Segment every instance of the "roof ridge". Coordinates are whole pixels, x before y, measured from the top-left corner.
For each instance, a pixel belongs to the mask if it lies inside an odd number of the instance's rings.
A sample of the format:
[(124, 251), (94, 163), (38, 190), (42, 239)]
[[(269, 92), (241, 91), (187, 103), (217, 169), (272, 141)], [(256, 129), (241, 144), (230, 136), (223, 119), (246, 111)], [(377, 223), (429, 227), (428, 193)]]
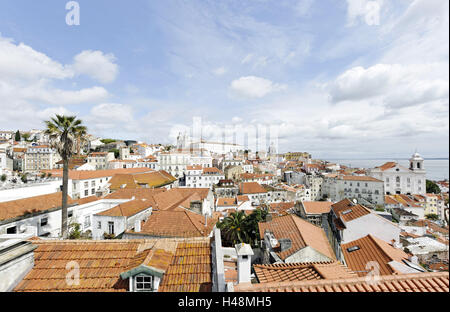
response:
[[(384, 255), (392, 261), (398, 261), (394, 259), (388, 254), (387, 253), (383, 247), (378, 241), (378, 240), (382, 240), (376, 237), (371, 234), (368, 234), (369, 238), (376, 244)], [(396, 248), (392, 246), (386, 242), (385, 242), (387, 245), (395, 249)]]
[[(339, 284), (343, 284), (347, 286), (351, 285), (352, 286), (359, 283), (367, 283), (367, 277), (352, 277), (354, 278), (334, 279), (327, 279), (317, 280), (289, 282), (274, 282), (262, 284), (258, 284), (242, 285), (245, 287), (239, 288), (239, 291), (246, 290), (254, 290), (254, 288), (270, 288), (270, 286), (277, 287), (277, 288), (286, 287), (296, 288), (312, 286), (323, 287), (328, 286), (333, 287)], [(414, 280), (417, 279), (424, 280), (429, 279), (442, 278), (449, 277), (449, 272), (429, 272), (425, 273), (400, 274), (396, 275), (384, 275), (380, 276), (379, 283), (394, 281)], [(448, 283), (447, 286), (448, 289)]]

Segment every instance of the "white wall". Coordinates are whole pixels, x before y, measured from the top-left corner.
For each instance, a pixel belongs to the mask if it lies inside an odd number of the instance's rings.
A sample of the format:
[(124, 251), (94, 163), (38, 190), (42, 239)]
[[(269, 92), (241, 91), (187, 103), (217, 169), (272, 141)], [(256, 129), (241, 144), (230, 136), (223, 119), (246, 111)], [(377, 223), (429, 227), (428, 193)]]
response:
[(62, 184), (62, 180), (54, 180), (56, 181), (51, 181), (43, 183), (36, 184), (34, 185), (30, 183), (25, 186), (20, 187), (11, 189), (0, 190), (0, 202), (4, 202), (9, 201), (31, 197), (42, 195), (50, 194), (55, 192), (60, 191), (60, 187)]
[[(0, 227), (0, 234), (6, 234), (8, 228), (16, 226), (18, 235), (22, 233), (18, 230), (22, 227), (26, 228), (25, 234), (39, 235), (43, 232), (49, 232), (51, 237), (59, 237), (61, 226), (61, 209), (53, 211), (40, 213), (34, 216), (25, 218), (11, 222), (3, 221)], [(68, 208), (69, 212), (73, 211), (73, 216), (68, 220), (69, 224), (72, 221), (78, 223), (80, 223), (82, 231), (92, 230), (93, 222), (92, 216), (97, 213), (110, 209), (121, 203), (128, 201), (128, 200), (103, 200), (93, 202)], [(90, 215), (91, 221), (90, 226), (86, 227), (84, 225), (85, 217)], [(40, 227), (41, 219), (48, 218), (48, 223), (45, 227)]]
[(342, 239), (341, 243), (344, 244), (361, 238), (366, 236), (370, 234), (389, 243), (391, 243), (393, 239), (398, 243), (401, 230), (399, 227), (380, 216), (375, 215), (374, 213), (370, 213), (370, 214), (363, 216), (349, 222), (345, 222), (346, 228), (343, 232)]

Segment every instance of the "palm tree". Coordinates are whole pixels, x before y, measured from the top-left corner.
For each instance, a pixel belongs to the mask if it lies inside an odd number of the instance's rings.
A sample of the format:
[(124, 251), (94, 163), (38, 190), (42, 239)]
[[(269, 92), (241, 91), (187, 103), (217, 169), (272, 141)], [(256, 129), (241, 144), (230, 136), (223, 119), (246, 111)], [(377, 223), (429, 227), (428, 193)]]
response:
[(67, 222), (67, 210), (68, 188), (68, 172), (69, 160), (75, 152), (74, 147), (74, 142), (80, 134), (86, 131), (86, 127), (82, 126), (82, 121), (76, 118), (76, 116), (69, 116), (57, 115), (49, 121), (45, 121), (47, 128), (45, 132), (49, 137), (51, 146), (57, 150), (63, 161), (63, 178), (62, 201), (62, 212), (61, 235), (63, 239), (67, 238), (68, 229)]
[(86, 142), (87, 128), (84, 126), (79, 126), (77, 129), (75, 136), (76, 138), (76, 147), (77, 155), (80, 155), (80, 148), (84, 146)]
[(240, 243), (249, 243), (250, 240), (247, 232), (245, 227), (246, 223), (246, 216), (244, 211), (240, 210), (232, 213), (217, 224), (217, 227), (223, 232), (224, 236), (228, 242), (234, 245)]

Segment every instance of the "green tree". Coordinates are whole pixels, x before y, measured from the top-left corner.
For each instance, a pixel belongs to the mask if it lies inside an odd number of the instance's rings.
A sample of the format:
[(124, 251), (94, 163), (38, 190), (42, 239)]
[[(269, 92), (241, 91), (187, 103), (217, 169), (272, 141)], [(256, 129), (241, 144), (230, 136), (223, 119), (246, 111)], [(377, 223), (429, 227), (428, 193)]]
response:
[(17, 130), (15, 134), (15, 140), (16, 142), (20, 142), (21, 140), (21, 136), (19, 130)]
[(247, 234), (250, 237), (251, 241), (251, 245), (254, 247), (258, 246), (258, 243), (260, 239), (259, 234), (259, 228), (258, 223), (264, 221), (268, 215), (268, 211), (265, 209), (255, 209), (244, 221), (245, 224), (244, 227)]
[(118, 159), (120, 157), (120, 153), (118, 149), (112, 149), (110, 150), (109, 151), (109, 152), (113, 152), (116, 159)]
[(87, 138), (86, 140), (87, 132), (87, 128), (84, 126), (79, 126), (76, 130), (75, 136), (76, 142), (76, 149), (77, 155), (80, 155), (80, 151), (87, 143)]
[(1, 181), (4, 182), (6, 181), (7, 177), (5, 174), (2, 174), (0, 178)]
[(428, 214), (424, 217), (427, 219), (432, 220), (439, 220), (439, 216), (436, 214)]
[(103, 140), (99, 140), (104, 144), (107, 144), (112, 143), (117, 141), (113, 139), (101, 139)]
[(217, 226), (222, 232), (224, 240), (227, 243), (233, 245), (240, 243), (251, 243), (251, 240), (245, 228), (246, 224), (245, 220), (246, 218), (244, 211), (241, 210), (236, 212), (232, 212), (229, 216), (225, 217), (222, 221), (218, 222)]
[(426, 180), (426, 192), (428, 193), (432, 193), (437, 194), (441, 193), (441, 191), (438, 185), (434, 182), (430, 180)]
[(27, 173), (25, 173), (21, 175), (21, 180), (23, 183), (27, 183), (28, 182)]
[(68, 238), (72, 240), (79, 239), (80, 239), (82, 234), (81, 229), (80, 231), (81, 225), (78, 223), (74, 223), (76, 222), (69, 224), (69, 233)]
[(24, 133), (23, 132), (22, 137), (26, 142), (29, 142), (29, 139), (31, 135), (28, 133)]
[(75, 151), (75, 141), (80, 129), (85, 128), (82, 124), (82, 121), (76, 118), (76, 116), (69, 116), (57, 115), (48, 121), (45, 121), (47, 128), (45, 132), (49, 136), (50, 144), (53, 148), (56, 148), (63, 161), (63, 179), (62, 202), (62, 211), (61, 234), (62, 239), (67, 238), (68, 231), (67, 216), (68, 183), (69, 173), (69, 160), (73, 155)]

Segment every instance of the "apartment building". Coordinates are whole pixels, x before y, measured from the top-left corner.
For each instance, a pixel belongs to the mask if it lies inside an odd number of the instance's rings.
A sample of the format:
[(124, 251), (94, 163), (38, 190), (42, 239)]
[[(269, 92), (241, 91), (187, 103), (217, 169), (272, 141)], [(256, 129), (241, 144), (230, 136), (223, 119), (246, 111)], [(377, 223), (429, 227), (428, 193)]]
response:
[(51, 170), (56, 168), (56, 163), (62, 159), (55, 149), (52, 148), (48, 145), (38, 145), (36, 146), (32, 146), (28, 147), (24, 155), (25, 159), (24, 163), (25, 167), (24, 168), (24, 172), (37, 172), (43, 170)]

